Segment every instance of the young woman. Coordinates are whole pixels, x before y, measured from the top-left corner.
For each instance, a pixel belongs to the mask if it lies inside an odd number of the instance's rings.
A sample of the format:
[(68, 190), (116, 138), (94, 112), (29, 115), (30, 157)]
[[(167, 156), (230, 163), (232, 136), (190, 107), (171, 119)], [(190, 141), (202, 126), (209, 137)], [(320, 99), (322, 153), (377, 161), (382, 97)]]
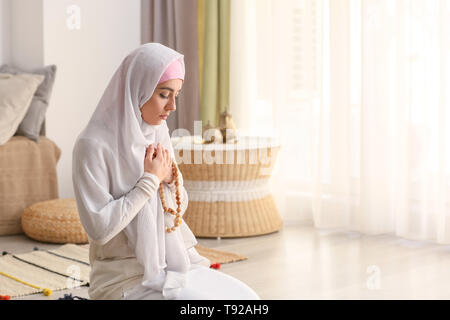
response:
[(197, 243), (194, 235), (181, 217), (188, 205), (188, 198), (181, 173), (177, 168), (166, 121), (167, 117), (176, 110), (175, 99), (183, 86), (185, 71), (183, 55), (158, 43), (148, 43), (141, 46), (128, 55), (114, 74), (88, 124), (78, 137), (73, 150), (73, 185), (80, 218), (89, 238), (91, 271), (89, 294), (92, 299), (259, 299), (256, 293), (242, 282), (221, 272), (209, 268), (210, 261), (198, 254), (194, 247)]

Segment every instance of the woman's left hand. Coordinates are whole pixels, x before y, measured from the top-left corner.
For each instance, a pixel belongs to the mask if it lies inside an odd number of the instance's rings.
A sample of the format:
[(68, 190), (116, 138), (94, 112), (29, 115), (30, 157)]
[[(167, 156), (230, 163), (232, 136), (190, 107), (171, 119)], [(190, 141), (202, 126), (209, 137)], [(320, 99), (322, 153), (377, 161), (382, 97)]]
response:
[[(173, 173), (171, 169), (169, 173), (163, 180), (163, 182), (169, 184), (167, 183), (171, 183), (173, 178)], [(166, 149), (164, 149), (164, 151), (166, 154), (166, 155), (170, 162), (170, 166), (172, 169), (172, 161), (173, 161), (168, 150)]]

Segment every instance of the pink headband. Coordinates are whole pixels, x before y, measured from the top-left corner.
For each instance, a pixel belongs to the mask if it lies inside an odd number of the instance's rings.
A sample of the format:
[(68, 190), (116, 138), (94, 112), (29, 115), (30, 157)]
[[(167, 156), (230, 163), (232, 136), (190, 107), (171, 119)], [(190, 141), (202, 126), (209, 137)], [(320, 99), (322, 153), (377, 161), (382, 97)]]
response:
[(184, 73), (182, 63), (177, 59), (171, 63), (161, 77), (158, 83), (158, 84), (169, 80), (176, 79), (180, 79), (184, 81)]

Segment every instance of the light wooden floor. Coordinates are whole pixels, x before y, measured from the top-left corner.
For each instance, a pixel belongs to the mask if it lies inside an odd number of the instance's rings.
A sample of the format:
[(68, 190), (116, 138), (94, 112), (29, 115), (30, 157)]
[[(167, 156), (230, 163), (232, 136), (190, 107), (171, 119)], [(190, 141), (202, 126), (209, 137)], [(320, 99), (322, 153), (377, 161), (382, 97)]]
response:
[[(229, 239), (197, 239), (200, 245), (234, 252), (248, 256), (248, 260), (229, 264), (222, 265), (221, 271), (231, 275), (246, 283), (256, 291), (262, 299), (450, 299), (450, 246), (446, 246), (429, 243), (410, 241), (388, 235), (376, 236), (367, 236), (354, 233), (321, 231), (307, 225), (299, 225), (287, 224), (279, 232), (263, 236)], [(36, 246), (50, 249), (58, 246), (33, 241), (23, 236), (2, 236), (0, 240), (0, 249), (16, 253), (29, 252)], [(57, 299), (69, 291), (57, 291), (49, 298), (37, 293), (20, 299)], [(70, 290), (74, 296), (88, 297), (86, 288)]]

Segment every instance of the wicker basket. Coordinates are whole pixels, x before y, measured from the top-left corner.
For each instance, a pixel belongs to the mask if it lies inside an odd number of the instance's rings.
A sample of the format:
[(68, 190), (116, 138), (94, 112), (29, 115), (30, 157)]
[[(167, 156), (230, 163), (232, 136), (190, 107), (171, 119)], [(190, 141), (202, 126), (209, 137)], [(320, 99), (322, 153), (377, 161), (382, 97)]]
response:
[(79, 244), (88, 242), (87, 236), (80, 221), (75, 199), (56, 199), (46, 201), (38, 202), (26, 208), (23, 213), (21, 218), (22, 228), (25, 234), (29, 237), (38, 241), (54, 243), (74, 243)]
[(189, 204), (183, 218), (197, 237), (242, 237), (259, 235), (275, 232), (281, 229), (282, 221), (269, 189), (269, 180), (280, 146), (276, 141), (268, 139), (256, 141), (253, 137), (239, 137), (238, 144), (194, 144), (194, 137), (188, 137), (172, 138), (177, 163), (184, 180), (184, 186), (188, 192)]

